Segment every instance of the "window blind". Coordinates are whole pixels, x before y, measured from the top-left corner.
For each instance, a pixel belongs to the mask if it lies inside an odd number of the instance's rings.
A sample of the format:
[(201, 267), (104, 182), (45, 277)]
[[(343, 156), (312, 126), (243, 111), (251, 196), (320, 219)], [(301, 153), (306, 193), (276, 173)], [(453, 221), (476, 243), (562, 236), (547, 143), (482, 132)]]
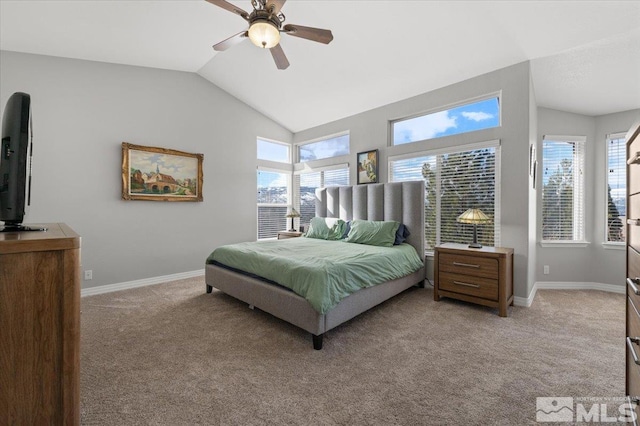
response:
[(610, 134), (607, 138), (607, 193), (606, 229), (605, 242), (625, 242), (626, 204), (626, 141), (624, 133)]
[(585, 150), (585, 139), (578, 137), (555, 137), (545, 136), (543, 147), (542, 230), (542, 240), (572, 241), (584, 241), (585, 233), (584, 178), (583, 174)]
[(457, 223), (457, 217), (469, 208), (479, 208), (493, 220), (491, 224), (478, 226), (478, 240), (481, 244), (489, 246), (499, 246), (500, 236), (500, 206), (499, 199), (500, 177), (499, 173), (500, 149), (499, 145), (494, 142), (481, 146), (476, 146), (472, 149), (453, 152), (424, 153), (418, 156), (393, 159), (389, 161), (390, 181), (425, 180), (425, 238), (427, 250), (432, 251), (437, 244), (446, 242), (467, 243), (473, 241), (473, 226)]
[(296, 198), (296, 205), (300, 214), (299, 223), (307, 228), (311, 220), (315, 215), (315, 189), (330, 186), (349, 185), (349, 171), (348, 164), (338, 168), (329, 167), (325, 169), (307, 172), (296, 172), (294, 182)]
[(286, 215), (289, 202), (290, 173), (259, 169), (257, 173), (257, 195), (258, 239), (271, 238), (277, 237), (277, 232), (288, 229)]

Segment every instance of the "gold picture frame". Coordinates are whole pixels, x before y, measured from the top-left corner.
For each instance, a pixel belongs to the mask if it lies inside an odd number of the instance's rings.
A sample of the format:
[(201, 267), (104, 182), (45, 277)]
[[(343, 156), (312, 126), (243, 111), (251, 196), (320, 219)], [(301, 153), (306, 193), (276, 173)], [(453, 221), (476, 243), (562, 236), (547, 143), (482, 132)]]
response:
[(122, 142), (122, 200), (136, 200), (182, 202), (202, 202), (203, 173), (202, 169), (203, 161), (203, 154), (196, 154), (170, 149), (137, 145)]

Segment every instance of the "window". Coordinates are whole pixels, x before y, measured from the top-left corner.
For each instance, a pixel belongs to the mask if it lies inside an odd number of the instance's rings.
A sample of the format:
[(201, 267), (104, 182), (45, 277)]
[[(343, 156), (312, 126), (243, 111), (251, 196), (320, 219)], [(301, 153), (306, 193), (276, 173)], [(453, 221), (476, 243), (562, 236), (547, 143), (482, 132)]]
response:
[(289, 192), (291, 177), (290, 172), (284, 172), (259, 169), (257, 173), (257, 198), (258, 220), (258, 239), (271, 238), (277, 237), (277, 232), (283, 230), (288, 229), (286, 215), (289, 202)]
[(311, 220), (315, 215), (315, 189), (323, 187), (345, 185), (349, 185), (349, 169), (347, 164), (346, 164), (311, 172), (300, 173), (295, 175), (295, 186), (297, 193), (297, 205), (301, 216), (299, 220), (301, 225), (308, 227)]
[(432, 251), (436, 245), (444, 242), (467, 243), (473, 241), (473, 226), (457, 223), (457, 217), (469, 208), (479, 208), (492, 219), (492, 225), (478, 225), (478, 241), (485, 246), (499, 246), (500, 212), (499, 193), (500, 147), (498, 141), (465, 146), (454, 152), (450, 149), (423, 153), (418, 155), (398, 157), (389, 161), (390, 181), (425, 180), (425, 238), (427, 251)]
[(607, 140), (607, 192), (606, 231), (605, 242), (621, 243), (625, 242), (626, 204), (626, 142), (624, 133), (608, 135)]
[(298, 145), (298, 156), (299, 162), (304, 162), (346, 155), (350, 154), (350, 141), (349, 134), (347, 133), (333, 136), (310, 142), (304, 143)]
[(265, 139), (257, 138), (257, 158), (260, 160), (265, 160), (286, 163), (290, 164), (290, 145), (280, 142), (270, 141)]
[(542, 235), (542, 241), (565, 241), (584, 242), (585, 236), (584, 178), (583, 171), (585, 160), (585, 137), (555, 136), (545, 136), (543, 142)]
[(466, 104), (458, 107), (392, 122), (392, 145), (398, 145), (425, 140), (500, 126), (500, 111), (499, 96)]

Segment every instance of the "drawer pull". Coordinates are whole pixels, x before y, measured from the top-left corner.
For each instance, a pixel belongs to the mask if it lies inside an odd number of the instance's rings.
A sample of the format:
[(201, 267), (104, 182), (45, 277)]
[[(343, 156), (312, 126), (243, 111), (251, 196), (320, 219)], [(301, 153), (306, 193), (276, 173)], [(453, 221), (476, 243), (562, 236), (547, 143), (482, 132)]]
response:
[(631, 337), (627, 337), (626, 339), (627, 345), (631, 352), (634, 362), (636, 365), (640, 365), (640, 362), (633, 346), (633, 343), (637, 344), (636, 345), (640, 343), (640, 338), (636, 337), (632, 338)]
[(480, 288), (480, 285), (468, 283), (466, 283), (458, 281), (453, 281), (454, 284), (463, 286), (476, 288)]
[(457, 262), (453, 262), (453, 265), (458, 266), (474, 268), (480, 268), (480, 265), (473, 264), (469, 264)]
[(640, 219), (627, 219), (627, 224), (629, 225), (636, 226), (640, 226)]
[(640, 279), (638, 278), (633, 279), (631, 278), (627, 278), (627, 283), (631, 288), (634, 294), (639, 295), (640, 295), (640, 290), (636, 284)]

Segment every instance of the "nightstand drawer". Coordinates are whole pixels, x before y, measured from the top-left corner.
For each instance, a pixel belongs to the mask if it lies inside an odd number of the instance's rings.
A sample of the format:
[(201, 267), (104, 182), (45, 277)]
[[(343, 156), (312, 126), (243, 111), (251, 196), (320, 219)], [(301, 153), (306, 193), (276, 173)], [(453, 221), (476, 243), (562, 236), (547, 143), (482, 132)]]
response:
[(439, 288), (442, 290), (479, 297), (492, 300), (498, 300), (498, 281), (495, 279), (491, 279), (467, 275), (444, 272), (440, 273)]
[(468, 274), (479, 277), (498, 279), (499, 273), (498, 260), (494, 258), (481, 257), (442, 253), (439, 257), (439, 269), (444, 272), (448, 272), (458, 274)]

